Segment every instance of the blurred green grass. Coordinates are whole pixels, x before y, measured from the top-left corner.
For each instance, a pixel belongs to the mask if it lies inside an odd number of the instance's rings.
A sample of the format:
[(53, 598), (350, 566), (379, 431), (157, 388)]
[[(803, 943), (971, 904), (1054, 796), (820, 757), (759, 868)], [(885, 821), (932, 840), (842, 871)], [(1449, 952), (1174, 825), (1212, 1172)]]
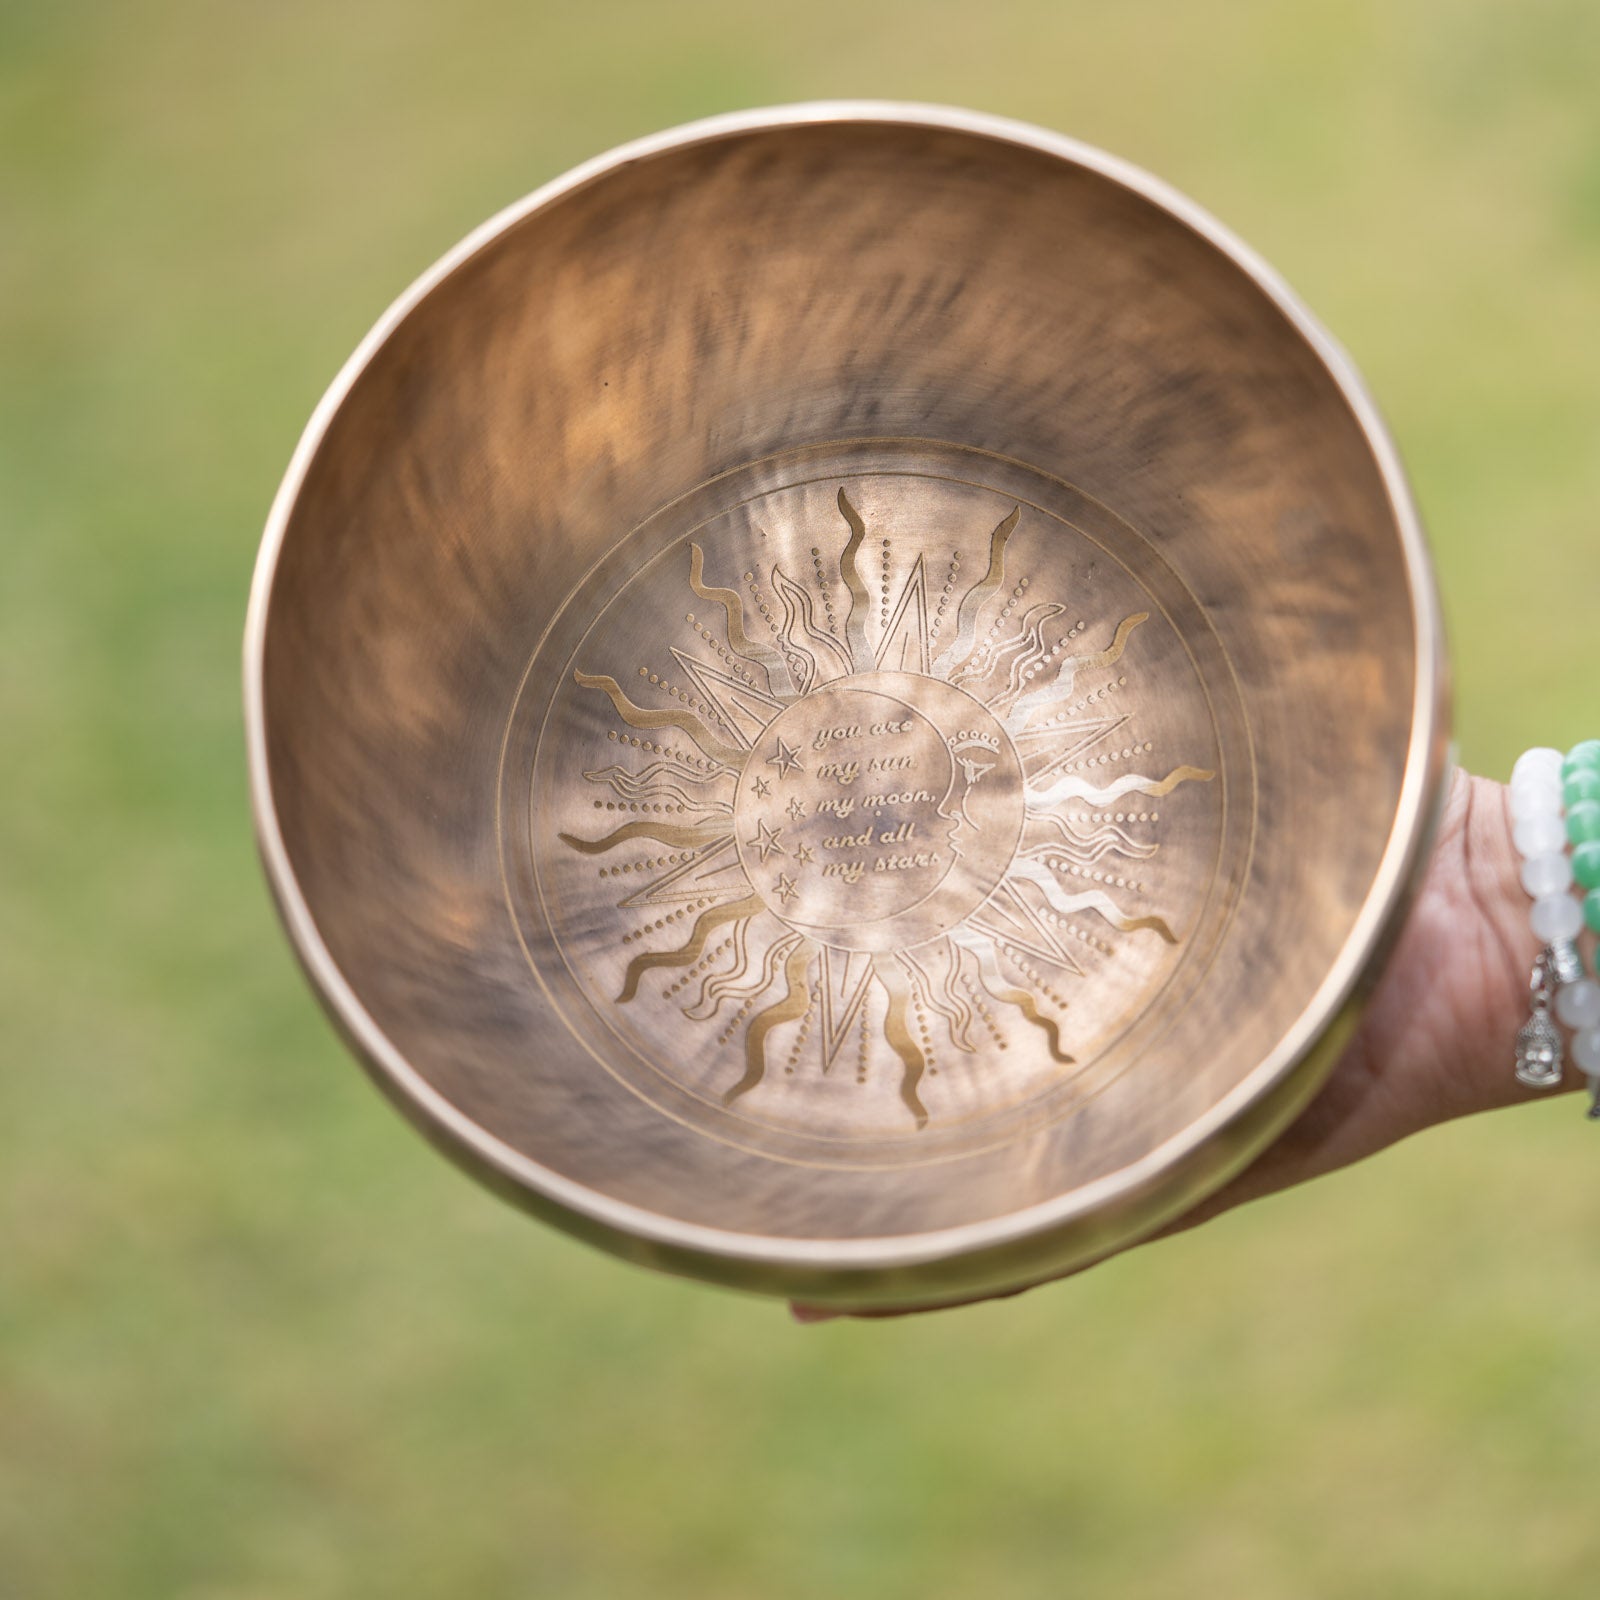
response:
[(320, 389), (387, 301), (469, 226), (579, 158), (652, 128), (740, 105), (849, 94), (950, 101), (1032, 119), (1112, 148), (1190, 191), (1272, 259), (1352, 351), (1393, 423), (1431, 527), (1454, 641), (1463, 758), (1502, 773), (1520, 744), (1590, 735), (1600, 448), (1600, 14), (1588, 0), (1248, 3), (840, 3), (764, 13), (723, 0), (557, 5), (10, 2), (0, 22), (0, 1049), (0, 1596), (22, 1600), (321, 1597), (878, 1595), (1587, 1596), (1595, 1589), (1600, 1283), (1595, 1152), (1570, 1102), (1440, 1131), (1363, 1168), (1014, 1303), (890, 1325), (793, 1328), (779, 1308), (632, 1272), (517, 1218), (434, 1159), (369, 1090), (320, 1019), (274, 925), (250, 845), (237, 698), (238, 635), (254, 546), (277, 477)]

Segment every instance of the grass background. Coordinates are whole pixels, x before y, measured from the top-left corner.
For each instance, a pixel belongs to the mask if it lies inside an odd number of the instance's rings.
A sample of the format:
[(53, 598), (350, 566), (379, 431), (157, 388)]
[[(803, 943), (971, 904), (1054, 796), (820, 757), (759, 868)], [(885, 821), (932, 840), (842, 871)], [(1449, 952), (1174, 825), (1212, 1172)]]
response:
[(1014, 1303), (883, 1326), (793, 1327), (779, 1307), (630, 1271), (511, 1214), (433, 1157), (371, 1091), (322, 1022), (274, 924), (249, 841), (236, 659), (258, 529), (299, 429), (335, 368), (393, 294), (482, 217), (575, 161), (625, 138), (717, 109), (839, 94), (946, 100), (1032, 119), (1107, 146), (1188, 190), (1267, 254), (1349, 347), (1392, 421), (1432, 531), (1454, 642), (1463, 758), (1503, 774), (1520, 744), (1597, 733), (1592, 626), (1600, 599), (1600, 12), (1590, 0), (1324, 0), (1314, 3), (813, 0), (801, 9), (691, 0), (576, 5), (362, 0), (7, 0), (0, 12), (0, 1587), (5, 1600), (697, 1596), (1592, 1596), (1600, 1560), (1600, 1151), (1570, 1101), (1438, 1131), (1373, 1163)]

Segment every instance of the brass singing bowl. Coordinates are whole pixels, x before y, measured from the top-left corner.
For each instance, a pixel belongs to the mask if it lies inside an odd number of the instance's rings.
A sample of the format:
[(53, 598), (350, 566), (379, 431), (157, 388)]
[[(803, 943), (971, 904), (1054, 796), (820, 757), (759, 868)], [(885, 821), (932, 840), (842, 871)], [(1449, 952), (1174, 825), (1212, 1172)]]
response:
[(339, 1027), (380, 1085), (445, 1152), (534, 1213), (629, 1259), (737, 1286), (847, 1306), (930, 1303), (1037, 1282), (1130, 1243), (1182, 1212), (1263, 1149), (1314, 1092), (1344, 1041), (1416, 880), (1442, 786), (1447, 722), (1439, 620), (1423, 540), (1394, 451), (1346, 358), (1265, 265), (1186, 199), (1106, 154), (1029, 127), (954, 111), (854, 103), (726, 116), (634, 144), (581, 167), (488, 222), (428, 272), (377, 324), (316, 410), (269, 517), (247, 621), (246, 695), (254, 812), (268, 876), (296, 950)]

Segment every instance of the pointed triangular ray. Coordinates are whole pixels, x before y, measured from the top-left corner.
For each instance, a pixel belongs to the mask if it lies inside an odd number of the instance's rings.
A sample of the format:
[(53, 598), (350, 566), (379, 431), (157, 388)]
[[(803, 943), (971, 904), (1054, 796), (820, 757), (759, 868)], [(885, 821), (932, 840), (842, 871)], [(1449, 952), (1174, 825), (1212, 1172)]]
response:
[(747, 749), (783, 708), (780, 702), (747, 683), (672, 646), (671, 653), (728, 729)]
[[(727, 836), (697, 849), (684, 862), (636, 890), (618, 903), (620, 908), (690, 901), (733, 893), (748, 893), (748, 886), (734, 851), (734, 838)], [(735, 874), (729, 881), (719, 884), (715, 880)], [(727, 858), (720, 866), (714, 863), (725, 854)]]
[(878, 665), (885, 670), (930, 674), (930, 663), (924, 558), (920, 556), (902, 591), (877, 651)]
[[(1012, 737), (1021, 747), (1025, 765), (1041, 756), (1048, 757), (1040, 765), (1027, 767), (1030, 782), (1056, 773), (1128, 722), (1130, 714), (1028, 728)], [(1029, 742), (1038, 745), (1043, 741), (1049, 741), (1045, 748), (1026, 749)]]
[(859, 1014), (867, 995), (872, 969), (871, 956), (856, 952), (837, 952), (822, 946), (820, 985), (821, 1048), (824, 1074), (830, 1069)]
[(1074, 975), (1082, 975), (1082, 968), (1012, 885), (1003, 884), (983, 907), (970, 918), (971, 925), (1027, 953), (1060, 967)]

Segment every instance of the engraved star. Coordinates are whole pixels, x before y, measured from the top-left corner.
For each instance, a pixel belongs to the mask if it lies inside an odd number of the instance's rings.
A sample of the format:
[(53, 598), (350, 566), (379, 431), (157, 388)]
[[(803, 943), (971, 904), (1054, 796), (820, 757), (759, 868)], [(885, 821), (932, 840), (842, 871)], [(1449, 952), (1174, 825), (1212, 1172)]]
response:
[(780, 901), (786, 904), (797, 895), (797, 884), (785, 873), (780, 872), (775, 891)]
[(786, 808), (787, 812), (794, 820), (798, 821), (805, 815), (805, 807), (798, 797), (792, 797)]
[(762, 778), (758, 776), (754, 781), (753, 790), (757, 798), (767, 798), (771, 792), (770, 785)]
[(768, 764), (776, 765), (780, 778), (787, 775), (791, 770), (804, 770), (799, 759), (800, 752), (798, 747), (789, 747), (781, 737), (777, 741), (777, 749), (775, 754), (766, 758)]
[(805, 864), (811, 863), (814, 858), (810, 847), (804, 844), (799, 844), (796, 849), (795, 858), (798, 863)]
[(772, 854), (787, 855), (779, 842), (782, 829), (770, 829), (764, 821), (759, 821), (757, 837), (746, 840), (747, 847), (757, 851), (764, 862)]

